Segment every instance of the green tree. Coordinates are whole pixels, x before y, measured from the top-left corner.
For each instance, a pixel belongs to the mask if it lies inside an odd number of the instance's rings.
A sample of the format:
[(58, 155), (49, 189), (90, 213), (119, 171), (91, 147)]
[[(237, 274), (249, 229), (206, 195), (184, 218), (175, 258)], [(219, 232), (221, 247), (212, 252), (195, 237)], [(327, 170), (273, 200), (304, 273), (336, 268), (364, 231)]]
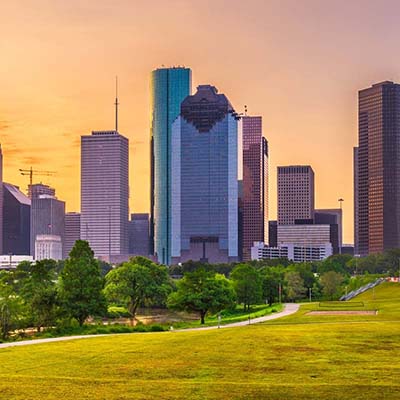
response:
[(284, 278), (284, 271), (283, 267), (264, 267), (260, 270), (260, 274), (262, 283), (262, 297), (267, 300), (270, 306), (279, 299), (279, 287), (282, 291), (282, 289)]
[(104, 280), (101, 274), (98, 261), (94, 258), (94, 254), (87, 241), (78, 240), (73, 247), (61, 273), (59, 293), (62, 304), (64, 309), (69, 316), (76, 319), (82, 327), (85, 320), (91, 315), (100, 315), (106, 313), (106, 302), (103, 292)]
[(34, 263), (20, 264), (15, 271), (15, 276), (18, 283), (18, 294), (23, 300), (28, 310), (31, 322), (37, 329), (39, 333), (42, 327), (51, 325), (55, 322), (57, 307), (57, 293), (55, 284), (57, 263), (53, 260), (41, 260)]
[(199, 268), (193, 272), (189, 272), (185, 273), (183, 278), (177, 282), (178, 290), (170, 294), (167, 304), (169, 308), (173, 309), (182, 310), (199, 313), (201, 324), (205, 324), (205, 317), (208, 312), (218, 312), (224, 309), (234, 307), (236, 298), (234, 289), (228, 280), (222, 275), (217, 274), (213, 271), (210, 271), (203, 268)]
[(158, 265), (143, 257), (135, 257), (109, 272), (106, 276), (105, 296), (111, 302), (115, 302), (126, 305), (128, 311), (131, 317), (131, 325), (134, 321), (138, 307), (142, 305), (163, 304), (171, 290), (171, 286), (169, 282), (168, 269), (164, 266)]
[(306, 288), (304, 286), (304, 282), (299, 273), (295, 271), (289, 271), (285, 273), (285, 278), (287, 290), (287, 294), (288, 298), (292, 301), (295, 301), (303, 297), (306, 292)]
[(238, 264), (233, 270), (230, 275), (237, 296), (238, 302), (244, 304), (244, 309), (250, 310), (251, 305), (260, 303), (262, 299), (262, 284), (259, 272), (252, 266), (247, 264)]
[(321, 285), (323, 294), (328, 297), (332, 300), (337, 293), (338, 293), (340, 286), (344, 280), (343, 275), (340, 274), (334, 271), (329, 271), (320, 276), (320, 281)]

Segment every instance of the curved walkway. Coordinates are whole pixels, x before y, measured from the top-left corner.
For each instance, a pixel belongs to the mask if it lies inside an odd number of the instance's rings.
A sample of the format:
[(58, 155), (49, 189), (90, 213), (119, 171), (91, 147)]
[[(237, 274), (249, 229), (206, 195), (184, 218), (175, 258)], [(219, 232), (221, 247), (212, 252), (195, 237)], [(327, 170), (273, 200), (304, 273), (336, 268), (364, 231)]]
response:
[[(222, 325), (221, 324), (220, 328), (227, 328), (239, 327), (263, 322), (276, 319), (293, 314), (299, 310), (299, 304), (289, 303), (284, 304), (284, 309), (280, 312), (261, 317), (256, 318), (239, 322)], [(0, 344), (0, 349), (12, 347), (47, 343), (89, 338), (106, 336), (127, 335), (126, 334), (107, 334), (85, 335), (68, 336), (62, 337), (39, 339), (28, 340), (15, 342), (5, 343)], [(219, 329), (219, 326), (209, 326), (205, 327), (191, 328), (185, 329), (175, 330), (172, 332), (176, 332), (199, 331), (208, 330)]]

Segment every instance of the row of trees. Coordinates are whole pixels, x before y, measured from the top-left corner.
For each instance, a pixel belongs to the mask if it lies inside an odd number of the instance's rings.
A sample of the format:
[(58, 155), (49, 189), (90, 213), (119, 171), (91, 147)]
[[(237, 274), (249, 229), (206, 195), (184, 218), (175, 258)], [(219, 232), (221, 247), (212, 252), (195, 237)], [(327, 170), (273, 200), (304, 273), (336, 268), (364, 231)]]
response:
[(319, 278), (313, 271), (311, 264), (304, 264), (267, 266), (262, 264), (238, 264), (220, 273), (217, 266), (191, 262), (183, 265), (181, 279), (172, 279), (170, 274), (175, 272), (142, 257), (136, 257), (114, 269), (110, 269), (96, 260), (87, 242), (77, 241), (68, 258), (60, 270), (60, 265), (52, 260), (45, 260), (34, 263), (22, 262), (15, 271), (2, 272), (0, 276), (0, 320), (3, 339), (13, 330), (20, 328), (34, 327), (39, 331), (44, 327), (54, 326), (62, 321), (74, 319), (81, 325), (91, 316), (105, 316), (109, 304), (123, 305), (127, 310), (133, 323), (139, 307), (166, 307), (198, 313), (202, 324), (208, 312), (216, 312), (242, 304), (246, 311), (253, 305), (267, 302), (271, 305), (283, 299), (294, 301), (306, 296), (308, 291), (313, 291), (316, 296), (322, 294), (332, 297), (336, 294), (344, 277), (335, 271), (328, 271)]

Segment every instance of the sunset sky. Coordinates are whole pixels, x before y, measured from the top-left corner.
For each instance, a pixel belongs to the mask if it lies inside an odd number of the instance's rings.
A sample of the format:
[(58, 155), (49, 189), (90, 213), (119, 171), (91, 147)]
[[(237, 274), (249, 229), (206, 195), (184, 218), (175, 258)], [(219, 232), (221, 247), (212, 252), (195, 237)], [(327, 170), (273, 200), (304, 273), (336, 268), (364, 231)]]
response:
[(357, 142), (357, 91), (381, 80), (400, 81), (399, 21), (400, 1), (337, 0), (333, 1), (315, 0), (243, 1), (107, 0), (88, 1), (68, 0), (0, 0), (0, 140), (4, 155), (4, 180), (26, 189), (28, 179), (19, 175), (19, 167), (57, 171), (57, 176), (35, 179), (54, 186), (60, 199), (67, 200), (67, 211), (80, 211), (80, 135), (114, 128), (114, 79), (118, 74), (120, 85), (120, 132), (130, 139), (130, 212), (146, 212), (149, 208), (149, 148), (150, 114), (149, 80), (151, 70), (161, 66), (185, 65), (193, 70), (193, 86), (210, 83), (226, 94), (239, 113), (247, 104), (250, 115), (263, 115), (264, 134), (270, 144), (270, 220), (276, 217), (276, 165), (311, 164), (316, 175), (316, 207), (321, 208), (337, 208), (339, 196), (344, 198), (345, 242), (353, 243), (353, 187), (352, 148)]

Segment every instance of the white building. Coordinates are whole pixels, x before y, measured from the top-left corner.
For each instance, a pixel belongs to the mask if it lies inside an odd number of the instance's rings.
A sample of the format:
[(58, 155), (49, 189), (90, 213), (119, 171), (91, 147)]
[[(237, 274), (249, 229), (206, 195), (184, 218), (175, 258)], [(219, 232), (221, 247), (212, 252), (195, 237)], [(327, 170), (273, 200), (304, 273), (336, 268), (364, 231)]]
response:
[(62, 240), (60, 236), (54, 235), (37, 235), (35, 242), (35, 259), (38, 260), (49, 259), (58, 260), (62, 260)]
[(297, 262), (318, 261), (326, 258), (333, 254), (331, 243), (318, 244), (312, 245), (288, 243), (280, 245), (277, 247), (270, 247), (261, 242), (255, 242), (251, 250), (251, 254), (252, 260), (287, 258), (292, 261)]
[(0, 269), (12, 269), (17, 267), (20, 263), (24, 261), (33, 262), (33, 258), (32, 256), (22, 255), (0, 255)]

